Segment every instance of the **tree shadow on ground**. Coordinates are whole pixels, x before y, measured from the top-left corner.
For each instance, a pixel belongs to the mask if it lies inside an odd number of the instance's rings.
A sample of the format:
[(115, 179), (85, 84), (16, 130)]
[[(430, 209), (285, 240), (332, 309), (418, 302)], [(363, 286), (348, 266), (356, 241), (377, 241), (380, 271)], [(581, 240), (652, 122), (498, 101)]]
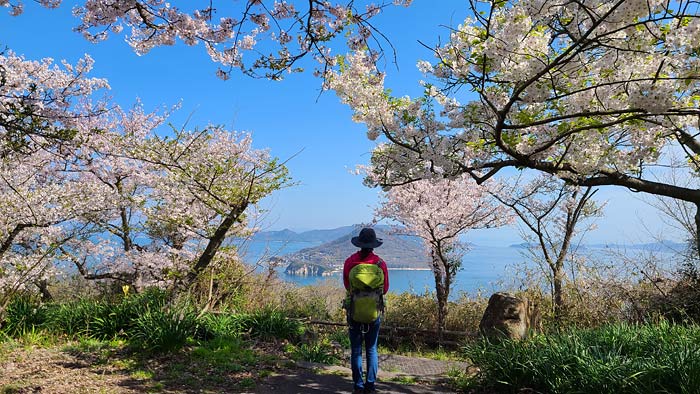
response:
[[(348, 393), (352, 392), (352, 380), (347, 376), (335, 374), (318, 374), (313, 371), (300, 369), (292, 371), (289, 373), (270, 376), (258, 385), (254, 392), (260, 394), (295, 394)], [(432, 385), (404, 384), (393, 382), (379, 382), (377, 385), (378, 392), (385, 394), (396, 394), (400, 393), (413, 394), (444, 393), (453, 393), (455, 392), (442, 386)]]

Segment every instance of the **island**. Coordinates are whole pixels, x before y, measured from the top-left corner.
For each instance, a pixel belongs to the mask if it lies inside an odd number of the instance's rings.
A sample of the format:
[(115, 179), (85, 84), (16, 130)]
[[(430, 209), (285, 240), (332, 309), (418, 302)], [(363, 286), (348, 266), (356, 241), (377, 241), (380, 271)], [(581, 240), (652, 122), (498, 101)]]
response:
[[(317, 246), (303, 249), (298, 251), (280, 256), (273, 257), (269, 260), (277, 265), (286, 266), (285, 273), (289, 275), (302, 276), (327, 276), (342, 272), (343, 265), (346, 258), (359, 250), (351, 242), (351, 238), (359, 233), (359, 227), (348, 226), (341, 228), (348, 233), (339, 237), (323, 243)], [(421, 241), (418, 237), (401, 234), (396, 227), (388, 226), (376, 226), (375, 230), (378, 238), (383, 240), (383, 245), (376, 249), (376, 253), (386, 262), (389, 269), (429, 269), (428, 263), (429, 259), (428, 254)]]

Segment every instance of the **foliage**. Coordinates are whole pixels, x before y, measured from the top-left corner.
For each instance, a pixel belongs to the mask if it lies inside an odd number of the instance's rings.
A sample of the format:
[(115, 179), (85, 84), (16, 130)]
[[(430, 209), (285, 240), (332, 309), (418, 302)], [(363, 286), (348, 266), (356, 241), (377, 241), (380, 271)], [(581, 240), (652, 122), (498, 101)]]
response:
[(326, 282), (321, 284), (287, 289), (284, 293), (283, 297), (280, 301), (278, 308), (290, 317), (307, 318), (318, 320), (340, 320), (344, 319), (344, 311), (341, 310), (340, 306), (345, 297), (345, 290), (341, 288), (337, 282), (333, 283)]
[(193, 310), (185, 308), (163, 308), (155, 310), (148, 310), (144, 313), (136, 318), (134, 326), (130, 332), (130, 339), (135, 346), (154, 352), (170, 351), (178, 349), (185, 345), (189, 339), (196, 335), (198, 331), (199, 325), (196, 314)]
[[(428, 292), (421, 294), (408, 293), (389, 293), (386, 297), (387, 306), (383, 320), (385, 326), (407, 327), (426, 330), (432, 330), (436, 327), (437, 319), (435, 297), (434, 293)], [(486, 307), (487, 300), (480, 297), (472, 297), (462, 293), (460, 296), (449, 302), (449, 308), (451, 312), (446, 320), (445, 329), (449, 331), (461, 331), (467, 333), (477, 333), (478, 325)]]
[(223, 373), (239, 372), (256, 365), (260, 361), (249, 345), (239, 338), (225, 337), (227, 338), (215, 338), (203, 343), (192, 351), (191, 355), (193, 359), (200, 362), (204, 362), (210, 365), (216, 370)]
[(250, 333), (251, 336), (267, 340), (279, 339), (296, 340), (304, 333), (305, 327), (301, 321), (289, 318), (281, 311), (268, 308), (260, 311), (241, 315), (241, 325), (244, 331)]
[(18, 296), (13, 299), (6, 310), (4, 318), (0, 325), (1, 332), (9, 336), (18, 336), (39, 326), (45, 321), (45, 312), (38, 300), (33, 297), (27, 296)]
[(465, 347), (464, 355), (481, 369), (471, 383), (485, 385), (501, 392), (518, 392), (523, 389), (552, 393), (596, 392), (601, 393), (639, 393), (660, 392), (693, 393), (700, 387), (700, 330), (699, 326), (681, 326), (663, 322), (653, 325), (613, 325), (593, 330), (567, 330), (547, 336), (538, 336), (522, 341), (505, 341), (498, 343), (478, 342)]
[(206, 334), (207, 337), (220, 338), (239, 338), (244, 331), (243, 318), (239, 315), (221, 313), (223, 314), (206, 314), (201, 317), (200, 321), (202, 325), (202, 329)]
[[(345, 57), (343, 69), (327, 72), (328, 84), (353, 111), (353, 119), (366, 125), (369, 140), (384, 136), (373, 152), (370, 183), (391, 186), (427, 178), (452, 178), (467, 174), (481, 183), (509, 168), (518, 169), (528, 168), (552, 174), (579, 186), (613, 185), (690, 202), (696, 206), (700, 201), (698, 187), (658, 180), (659, 169), (677, 164), (669, 162), (669, 152), (683, 152), (682, 169), (691, 176), (700, 171), (700, 141), (697, 133), (700, 93), (699, 45), (700, 17), (695, 1), (629, 0), (561, 1), (543, 0), (488, 1), (470, 1), (470, 17), (450, 31), (449, 39), (433, 47), (434, 61), (418, 61), (418, 67), (426, 75), (422, 97), (393, 97), (385, 85), (385, 74), (377, 70), (371, 56), (361, 49)], [(464, 103), (464, 91), (474, 92)]]
[[(323, 65), (327, 66), (333, 59), (330, 55), (330, 42), (336, 37), (345, 37), (351, 48), (373, 45), (373, 27), (369, 20), (391, 5), (408, 5), (412, 0), (386, 1), (376, 3), (348, 1), (337, 3), (315, 1), (307, 3), (300, 1), (260, 1), (217, 7), (207, 2), (189, 7), (152, 0), (122, 3), (98, 0), (87, 0), (74, 6), (74, 14), (81, 20), (75, 29), (91, 42), (105, 41), (110, 35), (119, 35), (126, 30), (125, 40), (137, 54), (142, 55), (159, 46), (168, 46), (180, 41), (189, 46), (200, 45), (205, 48), (212, 61), (218, 64), (217, 77), (228, 79), (232, 70), (238, 69), (247, 75), (280, 79), (287, 73), (303, 71), (296, 63), (306, 56), (312, 56)], [(0, 3), (0, 5), (11, 8), (10, 15), (21, 15), (24, 10), (23, 2)], [(44, 7), (56, 8), (63, 2), (59, 1), (40, 1)]]
[(140, 294), (124, 296), (119, 302), (89, 298), (84, 298), (63, 303), (46, 304), (46, 321), (43, 326), (56, 333), (71, 336), (82, 336), (101, 339), (110, 339), (118, 336), (127, 337), (132, 334), (132, 330), (136, 325), (137, 319), (150, 311), (160, 310), (165, 307), (167, 295), (164, 291), (154, 288)]
[(325, 338), (309, 343), (302, 343), (296, 346), (292, 345), (290, 351), (292, 359), (327, 364), (337, 364), (340, 360), (340, 356), (329, 340)]

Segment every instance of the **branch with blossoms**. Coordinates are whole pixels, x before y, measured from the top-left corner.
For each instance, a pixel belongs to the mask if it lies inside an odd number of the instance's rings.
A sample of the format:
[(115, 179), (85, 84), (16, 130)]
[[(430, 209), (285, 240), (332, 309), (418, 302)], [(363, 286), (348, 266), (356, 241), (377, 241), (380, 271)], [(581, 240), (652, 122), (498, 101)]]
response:
[[(243, 2), (223, 3), (204, 2), (200, 4), (164, 2), (159, 0), (86, 0), (74, 8), (74, 14), (81, 19), (75, 30), (92, 42), (104, 41), (111, 35), (121, 34), (125, 27), (131, 31), (126, 40), (137, 54), (146, 54), (155, 47), (175, 45), (179, 41), (189, 46), (202, 45), (213, 62), (220, 64), (216, 75), (226, 80), (236, 68), (248, 76), (281, 79), (287, 73), (304, 71), (299, 64), (301, 59), (311, 56), (325, 69), (334, 62), (330, 52), (332, 42), (338, 37), (347, 36), (349, 48), (372, 47), (385, 38), (369, 21), (387, 7), (394, 5), (408, 6), (412, 0), (383, 1), (378, 3), (349, 1), (334, 3), (319, 0), (293, 1), (247, 0)], [(11, 15), (20, 15), (24, 10), (20, 1), (14, 4), (4, 0), (0, 6), (11, 7)], [(58, 7), (62, 0), (47, 0), (38, 2), (48, 8)], [(377, 50), (381, 52), (381, 45), (377, 45)]]
[(92, 104), (89, 100), (92, 95), (109, 87), (106, 80), (86, 77), (93, 65), (93, 61), (88, 55), (73, 65), (63, 62), (61, 70), (50, 58), (32, 62), (10, 51), (0, 54), (0, 158), (6, 158), (16, 153), (29, 154), (39, 149), (47, 149), (58, 153), (61, 146), (76, 138), (79, 126), (84, 119), (100, 115), (107, 110), (106, 102), (100, 101)]
[[(511, 167), (535, 169), (580, 186), (620, 186), (641, 192), (684, 200), (700, 206), (700, 192), (692, 187), (657, 181), (656, 171), (667, 166), (667, 151), (681, 150), (686, 153), (685, 171), (699, 173), (700, 142), (698, 123), (700, 116), (700, 15), (697, 1), (628, 0), (598, 1), (515, 0), (511, 1), (471, 1), (472, 16), (450, 31), (449, 41), (434, 48), (435, 61), (420, 61), (417, 66), (427, 76), (422, 97), (392, 97), (384, 83), (384, 74), (373, 65), (371, 54), (358, 51), (346, 56), (341, 70), (329, 72), (327, 86), (354, 110), (353, 119), (366, 125), (369, 138), (381, 140), (373, 153), (374, 185), (399, 185), (434, 177), (454, 178), (465, 173), (482, 183), (499, 174), (503, 169)], [(459, 94), (459, 89), (472, 91), (472, 95)]]

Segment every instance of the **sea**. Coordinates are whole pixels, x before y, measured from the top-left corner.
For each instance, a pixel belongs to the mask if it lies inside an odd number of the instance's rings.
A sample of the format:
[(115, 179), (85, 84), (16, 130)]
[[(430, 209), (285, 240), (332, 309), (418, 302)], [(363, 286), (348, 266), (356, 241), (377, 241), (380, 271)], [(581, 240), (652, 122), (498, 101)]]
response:
[[(450, 298), (455, 299), (464, 294), (472, 296), (481, 294), (487, 296), (495, 291), (512, 290), (520, 285), (517, 277), (521, 277), (523, 269), (535, 269), (524, 254), (525, 248), (516, 246), (488, 246), (472, 245), (470, 250), (464, 254), (461, 270), (456, 275)], [(280, 256), (306, 248), (317, 246), (321, 243), (307, 242), (299, 242), (253, 241), (246, 244), (241, 250), (245, 263), (261, 265), (257, 269), (267, 271), (268, 267), (260, 263), (268, 260), (272, 256)], [(389, 273), (391, 292), (401, 293), (405, 292), (421, 294), (435, 290), (434, 277), (426, 261), (426, 270), (413, 270), (391, 269)], [(288, 275), (284, 272), (285, 266), (274, 267), (278, 277), (282, 280), (301, 286), (335, 283), (342, 287), (342, 278), (340, 273), (322, 277), (313, 277)], [(611, 259), (602, 247), (590, 248), (589, 252), (596, 255), (600, 258)], [(668, 255), (671, 251), (663, 251), (661, 255)]]

